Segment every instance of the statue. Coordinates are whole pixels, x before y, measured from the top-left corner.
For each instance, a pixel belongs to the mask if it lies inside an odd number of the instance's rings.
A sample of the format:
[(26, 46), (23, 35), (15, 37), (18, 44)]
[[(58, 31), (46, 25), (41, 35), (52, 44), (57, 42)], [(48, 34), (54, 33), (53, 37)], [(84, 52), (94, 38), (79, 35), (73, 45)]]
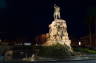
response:
[(50, 25), (49, 26), (49, 33), (47, 33), (48, 35), (48, 37), (46, 41), (43, 45), (43, 46), (47, 46), (58, 45), (59, 44), (64, 46), (64, 47), (65, 52), (63, 53), (68, 55), (68, 56), (73, 54), (73, 51), (71, 47), (71, 41), (68, 36), (67, 28), (67, 24), (65, 20), (61, 19), (60, 12), (60, 7), (55, 4), (54, 5), (54, 14), (53, 15), (54, 19)]
[(55, 4), (54, 5), (54, 19), (60, 19), (60, 7)]

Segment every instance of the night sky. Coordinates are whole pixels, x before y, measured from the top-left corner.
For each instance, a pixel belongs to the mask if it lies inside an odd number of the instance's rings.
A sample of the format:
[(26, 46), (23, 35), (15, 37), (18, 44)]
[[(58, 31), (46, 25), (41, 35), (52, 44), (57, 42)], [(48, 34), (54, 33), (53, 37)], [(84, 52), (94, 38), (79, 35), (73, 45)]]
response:
[[(0, 0), (0, 31), (1, 37), (0, 35), (1, 39), (3, 37), (13, 39), (17, 39), (15, 38), (21, 37), (32, 38), (37, 36), (38, 35), (48, 33), (48, 26), (53, 20), (53, 9), (54, 9), (53, 7), (54, 3), (61, 7), (61, 15), (62, 19), (65, 19), (67, 23), (69, 36), (71, 36), (79, 39), (80, 37), (85, 36), (89, 34), (88, 29), (88, 24), (87, 26), (88, 22), (86, 20), (88, 15), (90, 15), (90, 12), (88, 12), (91, 7), (92, 7), (96, 8), (96, 2), (92, 0)], [(94, 15), (94, 12), (93, 13)]]

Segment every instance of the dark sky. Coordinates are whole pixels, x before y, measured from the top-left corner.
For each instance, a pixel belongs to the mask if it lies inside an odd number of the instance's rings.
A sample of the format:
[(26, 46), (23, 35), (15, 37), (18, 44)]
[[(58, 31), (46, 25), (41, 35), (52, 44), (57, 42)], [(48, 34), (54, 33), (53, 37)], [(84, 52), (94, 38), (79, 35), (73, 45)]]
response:
[(88, 33), (88, 25), (85, 23), (87, 23), (86, 18), (87, 15), (88, 17), (88, 12), (87, 12), (89, 7), (95, 7), (96, 9), (96, 2), (92, 0), (0, 0), (0, 32), (2, 36), (2, 37), (13, 38), (20, 37), (24, 37), (31, 38), (36, 36), (40, 34), (47, 33), (48, 33), (48, 26), (53, 20), (53, 6), (55, 2), (58, 6), (62, 7), (61, 8), (61, 15), (62, 19), (65, 19), (67, 23), (68, 27), (68, 32), (70, 36), (78, 38), (82, 36), (88, 35), (89, 31)]

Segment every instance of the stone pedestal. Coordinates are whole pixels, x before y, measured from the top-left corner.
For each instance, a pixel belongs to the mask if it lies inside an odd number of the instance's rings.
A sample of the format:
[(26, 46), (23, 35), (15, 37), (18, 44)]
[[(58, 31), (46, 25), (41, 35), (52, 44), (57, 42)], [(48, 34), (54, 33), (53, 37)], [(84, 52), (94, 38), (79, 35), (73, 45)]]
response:
[(43, 44), (43, 46), (49, 46), (57, 44), (64, 45), (68, 46), (70, 49), (68, 50), (72, 51), (71, 48), (71, 40), (69, 40), (67, 29), (66, 21), (62, 19), (56, 19), (53, 21), (52, 22), (49, 26), (49, 34), (48, 32), (49, 36), (46, 42), (46, 43)]

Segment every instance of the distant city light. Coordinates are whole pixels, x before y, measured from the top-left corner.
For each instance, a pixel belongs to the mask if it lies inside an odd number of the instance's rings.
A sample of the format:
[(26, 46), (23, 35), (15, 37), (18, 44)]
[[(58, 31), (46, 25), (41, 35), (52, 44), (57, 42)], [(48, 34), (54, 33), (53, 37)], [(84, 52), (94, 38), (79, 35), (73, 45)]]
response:
[(81, 42), (79, 40), (79, 46), (81, 46)]
[(24, 43), (24, 45), (29, 46), (32, 44), (30, 43)]

